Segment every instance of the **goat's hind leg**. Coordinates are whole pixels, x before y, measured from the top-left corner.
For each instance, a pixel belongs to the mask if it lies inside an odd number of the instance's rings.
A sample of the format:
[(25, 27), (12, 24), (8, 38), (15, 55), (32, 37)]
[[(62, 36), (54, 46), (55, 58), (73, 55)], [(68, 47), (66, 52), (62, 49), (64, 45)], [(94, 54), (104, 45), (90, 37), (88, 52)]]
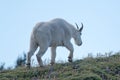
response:
[(44, 54), (46, 51), (48, 47), (40, 47), (40, 48), (37, 54), (36, 53), (37, 60), (41, 68), (42, 66), (43, 68), (43, 62), (41, 58)]
[(34, 41), (31, 41), (30, 44), (30, 48), (28, 53), (27, 54), (27, 65), (26, 63), (27, 67), (29, 67), (30, 69), (31, 58), (34, 53), (36, 50), (38, 46)]

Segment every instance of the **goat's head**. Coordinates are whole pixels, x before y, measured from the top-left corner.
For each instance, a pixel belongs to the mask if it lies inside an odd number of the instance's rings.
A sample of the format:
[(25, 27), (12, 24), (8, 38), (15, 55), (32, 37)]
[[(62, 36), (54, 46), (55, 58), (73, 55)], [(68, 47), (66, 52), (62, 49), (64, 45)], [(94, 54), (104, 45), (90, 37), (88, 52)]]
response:
[(80, 24), (82, 25), (80, 29), (79, 28), (77, 24), (78, 23), (75, 23), (77, 28), (74, 35), (75, 42), (78, 46), (82, 45), (82, 41), (81, 37), (83, 28), (83, 23)]

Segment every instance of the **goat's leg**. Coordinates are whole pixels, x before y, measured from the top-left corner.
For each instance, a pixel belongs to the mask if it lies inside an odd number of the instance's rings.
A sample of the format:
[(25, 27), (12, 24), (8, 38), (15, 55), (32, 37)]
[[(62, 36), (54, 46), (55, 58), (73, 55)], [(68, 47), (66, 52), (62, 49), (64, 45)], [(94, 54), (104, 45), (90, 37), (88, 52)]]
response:
[(70, 53), (68, 57), (68, 61), (71, 62), (73, 61), (73, 50), (74, 52), (73, 45), (70, 43), (72, 42), (68, 42), (65, 46), (70, 52)]
[(42, 48), (44, 47), (40, 47), (40, 48), (37, 54), (36, 53), (37, 60), (41, 68), (42, 66), (43, 68), (43, 62), (41, 58), (44, 54), (46, 51), (48, 47)]
[(56, 54), (56, 45), (55, 47), (51, 47), (51, 64), (52, 66), (55, 62)]
[(28, 53), (27, 54), (27, 67), (30, 67), (31, 59), (32, 56), (36, 50), (38, 46), (35, 42), (31, 40), (30, 44), (30, 48)]

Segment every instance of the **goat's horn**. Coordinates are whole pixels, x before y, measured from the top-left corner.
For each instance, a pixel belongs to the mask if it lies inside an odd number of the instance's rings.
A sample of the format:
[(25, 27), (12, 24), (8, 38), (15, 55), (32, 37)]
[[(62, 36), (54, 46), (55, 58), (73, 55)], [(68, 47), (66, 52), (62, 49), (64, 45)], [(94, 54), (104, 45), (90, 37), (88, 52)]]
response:
[(79, 29), (78, 24), (77, 26), (77, 22), (76, 24), (75, 22), (77, 29)]
[(80, 27), (79, 31), (82, 31), (83, 27), (83, 23), (80, 24), (82, 25), (81, 28)]

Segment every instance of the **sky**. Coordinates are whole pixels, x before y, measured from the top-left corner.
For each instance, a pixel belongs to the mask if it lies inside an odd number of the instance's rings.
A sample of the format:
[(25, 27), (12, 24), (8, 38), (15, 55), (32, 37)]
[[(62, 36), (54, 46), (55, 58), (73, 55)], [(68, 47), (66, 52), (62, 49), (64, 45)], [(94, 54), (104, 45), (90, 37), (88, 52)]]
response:
[[(74, 59), (80, 59), (84, 58), (89, 54), (87, 53), (92, 53), (93, 55), (97, 55), (97, 53), (102, 53), (109, 52), (111, 51), (116, 52), (120, 51), (120, 0), (0, 0), (0, 63), (5, 63), (5, 66), (11, 66), (15, 65), (15, 63), (16, 59), (24, 53), (27, 53), (29, 48), (30, 39), (30, 35), (33, 28), (37, 22), (46, 21), (48, 21), (55, 18), (62, 18), (74, 25), (75, 25), (75, 21), (80, 27), (82, 22), (84, 26), (84, 28), (82, 32), (82, 39), (83, 43), (82, 46), (78, 46), (74, 44), (74, 40), (72, 38), (71, 42), (73, 43), (74, 49)], [(56, 61), (67, 61), (67, 58), (69, 54), (69, 52), (66, 48), (62, 47), (58, 47), (57, 50), (57, 54)], [(50, 47), (42, 58), (44, 62), (47, 59), (49, 63), (50, 55)], [(38, 49), (32, 58), (35, 62), (35, 64), (37, 64), (35, 55), (38, 51)]]

